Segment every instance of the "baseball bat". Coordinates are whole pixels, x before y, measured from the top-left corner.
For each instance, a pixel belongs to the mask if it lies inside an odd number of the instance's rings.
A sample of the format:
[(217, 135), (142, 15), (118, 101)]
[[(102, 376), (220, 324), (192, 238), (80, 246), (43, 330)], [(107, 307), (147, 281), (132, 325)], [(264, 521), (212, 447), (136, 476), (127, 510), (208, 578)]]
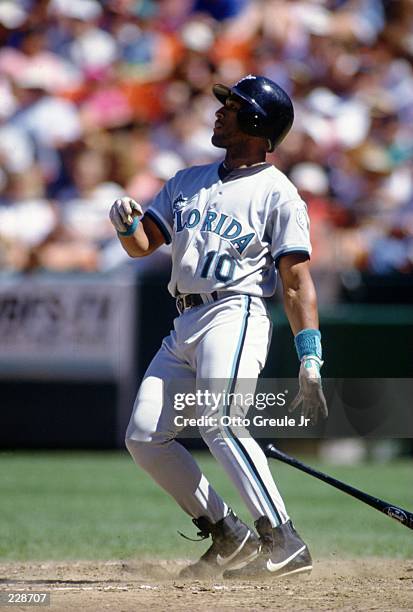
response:
[(315, 469), (288, 455), (277, 449), (273, 444), (268, 444), (265, 449), (265, 456), (277, 459), (302, 471), (352, 496), (392, 518), (409, 528), (413, 530), (413, 513), (368, 494), (356, 488), (330, 476)]

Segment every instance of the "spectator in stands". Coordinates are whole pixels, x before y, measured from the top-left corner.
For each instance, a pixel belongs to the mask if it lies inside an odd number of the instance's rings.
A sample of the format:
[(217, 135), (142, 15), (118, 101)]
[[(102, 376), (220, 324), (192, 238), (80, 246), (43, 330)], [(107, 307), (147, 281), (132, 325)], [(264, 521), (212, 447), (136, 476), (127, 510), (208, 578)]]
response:
[[(411, 269), (411, 223), (413, 195), (413, 84), (412, 3), (408, 0), (325, 0), (229, 0), (224, 2), (160, 0), (104, 0), (4, 0), (0, 4), (0, 263), (9, 270), (107, 270), (121, 262), (114, 250), (105, 215), (107, 205), (125, 189), (145, 204), (178, 166), (214, 161), (219, 151), (210, 145), (212, 99), (210, 92), (213, 82), (233, 82), (245, 72), (262, 73), (277, 81), (292, 94), (297, 119), (291, 136), (269, 159), (297, 180), (312, 209), (313, 229), (317, 236), (312, 269), (333, 274), (352, 267), (369, 271), (408, 273)], [(33, 218), (32, 230), (16, 231), (22, 211)], [(158, 166), (164, 152), (170, 160)]]

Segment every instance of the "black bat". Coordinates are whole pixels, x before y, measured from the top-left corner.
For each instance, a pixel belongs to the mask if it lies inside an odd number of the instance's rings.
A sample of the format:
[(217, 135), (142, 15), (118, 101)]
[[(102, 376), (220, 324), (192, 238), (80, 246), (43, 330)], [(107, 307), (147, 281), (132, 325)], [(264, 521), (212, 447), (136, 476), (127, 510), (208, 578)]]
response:
[(277, 459), (319, 479), (373, 507), (388, 516), (398, 521), (407, 527), (413, 530), (413, 513), (368, 494), (354, 487), (321, 472), (284, 453), (276, 448), (273, 444), (268, 444), (265, 449), (265, 456)]

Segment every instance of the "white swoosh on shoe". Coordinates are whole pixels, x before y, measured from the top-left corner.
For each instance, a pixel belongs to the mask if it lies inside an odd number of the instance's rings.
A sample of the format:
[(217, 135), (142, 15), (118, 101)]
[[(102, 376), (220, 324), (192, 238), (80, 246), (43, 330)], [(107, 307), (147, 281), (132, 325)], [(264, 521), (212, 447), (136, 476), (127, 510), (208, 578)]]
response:
[(267, 560), (267, 564), (266, 564), (268, 571), (273, 572), (274, 572), (282, 568), (286, 565), (296, 557), (302, 552), (305, 550), (306, 546), (304, 545), (290, 556), (286, 559), (278, 563), (273, 563), (270, 558)]
[(250, 535), (248, 532), (247, 534), (242, 542), (238, 548), (230, 555), (226, 557), (223, 557), (219, 554), (217, 554), (217, 563), (219, 566), (223, 566), (227, 564), (241, 551), (244, 546)]

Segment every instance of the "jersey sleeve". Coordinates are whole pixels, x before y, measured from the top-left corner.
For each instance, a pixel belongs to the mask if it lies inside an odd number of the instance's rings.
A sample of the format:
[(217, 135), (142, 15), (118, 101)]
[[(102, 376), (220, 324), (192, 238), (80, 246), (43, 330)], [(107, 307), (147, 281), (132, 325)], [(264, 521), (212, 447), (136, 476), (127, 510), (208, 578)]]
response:
[(309, 258), (311, 254), (310, 231), (310, 224), (306, 205), (304, 201), (300, 199), (295, 199), (283, 203), (275, 208), (272, 216), (273, 222), (271, 240), (271, 253), (277, 267), (282, 256), (290, 253), (301, 252), (307, 254)]
[(171, 194), (171, 186), (169, 180), (151, 202), (145, 213), (145, 216), (149, 217), (158, 227), (164, 237), (166, 244), (170, 244), (172, 240), (173, 216)]

